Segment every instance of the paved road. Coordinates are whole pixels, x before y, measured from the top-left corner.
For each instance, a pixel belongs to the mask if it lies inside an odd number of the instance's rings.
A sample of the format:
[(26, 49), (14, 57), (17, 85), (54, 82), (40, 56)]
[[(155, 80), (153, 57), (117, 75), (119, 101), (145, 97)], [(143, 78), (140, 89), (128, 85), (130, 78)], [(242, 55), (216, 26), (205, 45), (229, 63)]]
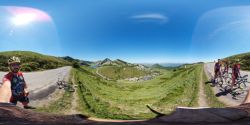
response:
[[(69, 79), (71, 67), (69, 66), (65, 66), (67, 67), (63, 67), (56, 69), (49, 70), (36, 72), (26, 73), (23, 74), (26, 82), (27, 82), (29, 93), (30, 91), (30, 95), (29, 96), (31, 100), (36, 100), (41, 99), (45, 97), (54, 92), (57, 86), (56, 83), (59, 80), (57, 79), (62, 80), (68, 81)], [(6, 72), (0, 72), (0, 78), (2, 79)]]
[[(243, 92), (245, 93), (240, 96), (236, 96), (238, 97), (235, 99), (232, 98), (234, 97), (230, 94), (222, 95), (218, 97), (220, 101), (221, 101), (225, 104), (229, 106), (233, 106), (241, 104), (245, 97), (247, 93), (248, 92)], [(214, 74), (214, 64), (216, 63), (206, 63), (204, 66), (205, 72), (209, 79), (213, 78)], [(224, 90), (223, 88), (216, 86), (217, 87), (213, 87), (213, 89), (215, 93), (215, 94), (219, 94), (220, 95)], [(247, 74), (248, 74), (249, 78), (248, 76), (248, 82), (249, 82), (250, 72), (246, 71), (241, 71), (241, 75), (243, 76)], [(246, 89), (247, 91), (250, 87), (250, 84), (248, 83), (245, 85), (247, 85), (247, 89)], [(230, 70), (229, 71), (230, 73)]]

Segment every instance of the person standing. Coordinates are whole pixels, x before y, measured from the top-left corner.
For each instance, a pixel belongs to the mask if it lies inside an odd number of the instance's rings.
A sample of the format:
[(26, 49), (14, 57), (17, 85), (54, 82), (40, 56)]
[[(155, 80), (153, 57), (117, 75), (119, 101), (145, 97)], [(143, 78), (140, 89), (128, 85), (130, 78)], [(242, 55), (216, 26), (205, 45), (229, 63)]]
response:
[(29, 93), (27, 90), (28, 87), (25, 81), (22, 73), (20, 70), (21, 67), (20, 66), (21, 61), (20, 60), (18, 57), (12, 56), (8, 61), (9, 68), (10, 72), (9, 72), (5, 75), (3, 79), (3, 83), (1, 89), (0, 89), (1, 91), (5, 91), (6, 93), (5, 92), (6, 97), (4, 98), (5, 102), (7, 99), (5, 98), (10, 97), (9, 102), (15, 105), (16, 105), (18, 101), (22, 103), (24, 108), (27, 109), (34, 109), (34, 107), (28, 105), (29, 101), (28, 95)]

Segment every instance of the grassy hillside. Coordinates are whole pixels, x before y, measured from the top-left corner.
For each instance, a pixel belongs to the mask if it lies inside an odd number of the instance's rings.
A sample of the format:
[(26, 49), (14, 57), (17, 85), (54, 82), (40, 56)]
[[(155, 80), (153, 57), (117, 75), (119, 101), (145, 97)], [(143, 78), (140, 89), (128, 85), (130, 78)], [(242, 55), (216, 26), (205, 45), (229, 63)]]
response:
[(57, 57), (44, 55), (38, 53), (27, 51), (9, 51), (7, 52), (0, 52), (0, 71), (8, 71), (8, 67), (7, 60), (12, 56), (16, 56), (20, 58), (22, 63), (22, 71), (36, 71), (41, 70), (52, 69), (68, 65), (70, 65), (72, 64), (67, 61)]
[(231, 65), (235, 63), (238, 58), (240, 60), (241, 68), (241, 69), (246, 70), (250, 70), (250, 51), (249, 53), (245, 53), (231, 56), (226, 58), (225, 59), (229, 60)]
[(150, 73), (149, 72), (149, 71), (140, 70), (132, 66), (103, 66), (98, 69), (98, 72), (104, 76), (114, 80), (129, 78), (144, 76)]
[(113, 81), (107, 81), (96, 75), (94, 69), (86, 67), (82, 67), (75, 71), (75, 78), (78, 83), (78, 92), (80, 100), (80, 104), (82, 108), (82, 113), (89, 116), (104, 118), (119, 119), (143, 119), (152, 118), (157, 116), (149, 110), (146, 106), (147, 105), (154, 109), (163, 113), (169, 113), (173, 111), (176, 106), (197, 106), (197, 99), (199, 80), (199, 74), (201, 71), (201, 65), (193, 65), (186, 69), (182, 68), (176, 69), (175, 71), (171, 70), (161, 70), (163, 74), (151, 80), (138, 82), (134, 83), (117, 82)]
[(156, 69), (160, 69), (173, 70), (179, 68), (181, 66), (175, 67), (165, 67), (159, 64), (155, 64), (149, 67), (152, 67), (150, 68)]

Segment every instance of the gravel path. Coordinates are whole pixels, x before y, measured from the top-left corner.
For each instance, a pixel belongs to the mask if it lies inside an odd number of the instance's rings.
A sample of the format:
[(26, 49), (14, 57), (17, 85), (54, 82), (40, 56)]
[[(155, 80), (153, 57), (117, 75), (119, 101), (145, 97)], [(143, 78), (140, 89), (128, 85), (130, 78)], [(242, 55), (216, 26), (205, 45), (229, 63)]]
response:
[(201, 71), (200, 78), (199, 87), (199, 91), (198, 96), (199, 94), (198, 103), (199, 107), (208, 107), (208, 105), (206, 101), (206, 97), (204, 89), (203, 74), (204, 67), (203, 69), (203, 66)]
[[(232, 95), (230, 93), (226, 94), (222, 94), (224, 90), (223, 88), (216, 86), (217, 87), (212, 87), (215, 94), (217, 94), (219, 100), (228, 106), (234, 106), (238, 105), (242, 103), (247, 93), (246, 91), (250, 88), (250, 86), (248, 82), (247, 84), (246, 83), (247, 87), (247, 88), (245, 92), (241, 95), (234, 99)], [(216, 63), (206, 63), (204, 67), (206, 74), (210, 80), (211, 79), (212, 79), (214, 75), (214, 64)], [(248, 74), (249, 78), (250, 76), (250, 72), (246, 71), (241, 71), (241, 74), (242, 76)], [(249, 83), (249, 79), (248, 77), (248, 81)]]

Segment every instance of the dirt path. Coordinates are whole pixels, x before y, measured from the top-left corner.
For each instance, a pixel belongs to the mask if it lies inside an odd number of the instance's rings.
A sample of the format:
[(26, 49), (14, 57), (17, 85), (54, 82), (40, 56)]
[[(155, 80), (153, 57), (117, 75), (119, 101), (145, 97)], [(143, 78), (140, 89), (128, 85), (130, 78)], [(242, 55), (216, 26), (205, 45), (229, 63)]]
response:
[(198, 103), (199, 107), (208, 107), (208, 105), (206, 101), (206, 97), (204, 89), (203, 73), (203, 71), (204, 69), (203, 66), (200, 74), (199, 90), (198, 96), (199, 94)]
[(110, 80), (110, 79), (104, 76), (97, 71), (99, 71), (98, 67), (96, 70), (96, 74), (100, 76), (101, 77), (106, 80)]
[(66, 114), (81, 114), (79, 110), (78, 112), (78, 102), (79, 98), (77, 92), (77, 87), (74, 77), (76, 75), (73, 74), (71, 79), (73, 84), (73, 86), (75, 90), (73, 93), (73, 98), (72, 96), (73, 99), (71, 104), (71, 108), (69, 112), (69, 113)]

